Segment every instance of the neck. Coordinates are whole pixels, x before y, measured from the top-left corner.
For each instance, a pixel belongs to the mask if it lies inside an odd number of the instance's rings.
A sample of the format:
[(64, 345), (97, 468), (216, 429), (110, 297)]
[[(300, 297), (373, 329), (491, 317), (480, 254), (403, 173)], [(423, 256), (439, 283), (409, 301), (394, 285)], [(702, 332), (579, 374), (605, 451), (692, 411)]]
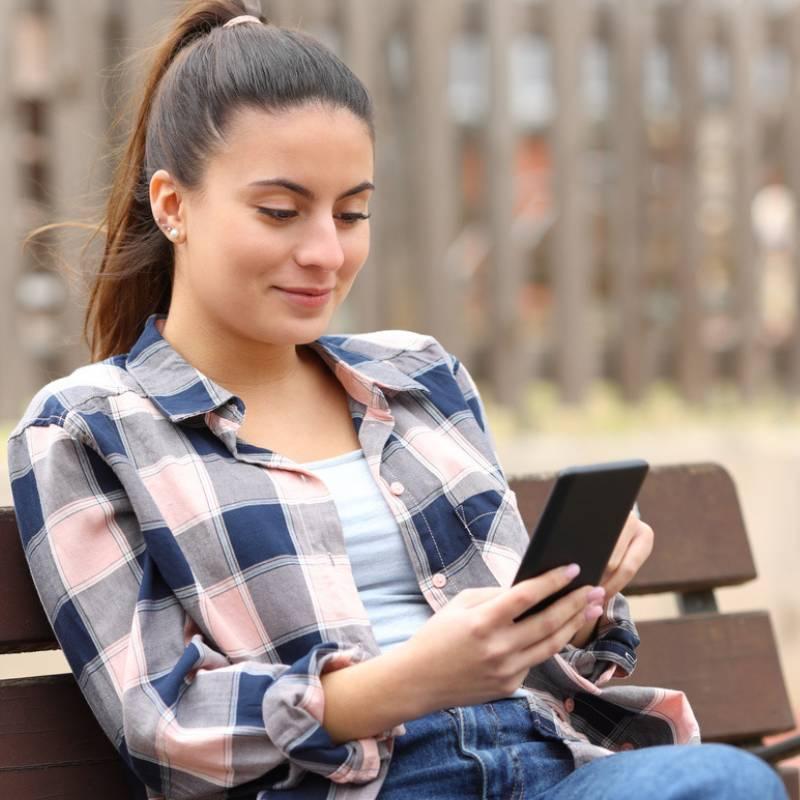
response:
[(289, 393), (305, 375), (310, 354), (302, 347), (295, 344), (279, 344), (265, 343), (242, 337), (212, 321), (187, 320), (179, 311), (171, 309), (167, 319), (157, 322), (161, 334), (180, 355), (211, 380), (240, 397), (268, 389), (271, 395), (284, 391)]

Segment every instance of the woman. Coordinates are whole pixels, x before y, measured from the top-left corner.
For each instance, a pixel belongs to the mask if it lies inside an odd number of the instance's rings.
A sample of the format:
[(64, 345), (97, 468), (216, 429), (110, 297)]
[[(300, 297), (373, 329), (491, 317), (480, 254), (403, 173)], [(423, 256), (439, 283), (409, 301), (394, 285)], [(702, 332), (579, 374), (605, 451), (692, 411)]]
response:
[(480, 398), (466, 369), (433, 338), (402, 330), (330, 337), (323, 334), (368, 256), (374, 137), (370, 101), (361, 83), (334, 55), (308, 36), (265, 24), (236, 1), (189, 3), (156, 55), (131, 138), (108, 201), (105, 251), (88, 307), (86, 328), (95, 362), (47, 385), (35, 397), (8, 441), (12, 490), (27, 559), (45, 610), (91, 709), (151, 798), (395, 798), (764, 797), (784, 796), (773, 773), (754, 758), (725, 747), (699, 745), (695, 720), (681, 693), (635, 687), (602, 689), (610, 677), (632, 671), (638, 639), (621, 591), (653, 547), (651, 529), (632, 515), (601, 587), (583, 587), (519, 624), (513, 619), (576, 575), (570, 566), (508, 588), (528, 539), (490, 438)]

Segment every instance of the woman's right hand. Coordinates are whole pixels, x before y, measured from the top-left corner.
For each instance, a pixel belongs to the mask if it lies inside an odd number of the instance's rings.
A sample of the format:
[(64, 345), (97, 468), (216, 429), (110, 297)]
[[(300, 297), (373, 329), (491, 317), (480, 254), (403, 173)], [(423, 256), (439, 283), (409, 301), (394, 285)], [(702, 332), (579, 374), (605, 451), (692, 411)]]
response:
[(597, 619), (602, 612), (603, 588), (587, 586), (576, 589), (540, 612), (515, 623), (516, 618), (541, 600), (568, 585), (577, 573), (577, 565), (556, 569), (508, 588), (492, 587), (463, 590), (423, 625), (402, 647), (406, 649), (405, 657), (414, 659), (419, 666), (419, 691), (426, 695), (423, 704), (431, 709), (478, 704), (512, 694), (521, 684), (530, 668), (558, 653), (588, 620)]

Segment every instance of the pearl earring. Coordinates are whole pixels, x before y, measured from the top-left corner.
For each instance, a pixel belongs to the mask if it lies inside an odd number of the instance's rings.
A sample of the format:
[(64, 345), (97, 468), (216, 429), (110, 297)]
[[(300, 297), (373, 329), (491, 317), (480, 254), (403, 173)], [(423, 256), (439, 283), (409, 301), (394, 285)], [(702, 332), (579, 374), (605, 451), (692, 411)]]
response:
[(176, 241), (179, 236), (179, 231), (177, 228), (173, 227), (169, 229), (169, 237), (172, 239)]

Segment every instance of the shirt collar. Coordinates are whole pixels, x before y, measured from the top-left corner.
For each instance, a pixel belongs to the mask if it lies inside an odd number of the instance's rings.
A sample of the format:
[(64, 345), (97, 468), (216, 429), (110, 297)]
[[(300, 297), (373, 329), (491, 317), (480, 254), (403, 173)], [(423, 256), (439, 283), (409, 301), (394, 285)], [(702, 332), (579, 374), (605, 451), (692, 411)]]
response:
[[(240, 414), (244, 414), (244, 405), (240, 398), (206, 376), (184, 359), (161, 334), (159, 327), (167, 317), (163, 314), (153, 314), (148, 317), (141, 334), (127, 355), (127, 368), (152, 400), (172, 421), (176, 422), (211, 411), (223, 405), (234, 405)], [(373, 359), (348, 346), (349, 336), (323, 336), (309, 344), (325, 361), (350, 395), (367, 406), (380, 405), (384, 389), (394, 392), (414, 390), (429, 392), (427, 388), (386, 360)]]

